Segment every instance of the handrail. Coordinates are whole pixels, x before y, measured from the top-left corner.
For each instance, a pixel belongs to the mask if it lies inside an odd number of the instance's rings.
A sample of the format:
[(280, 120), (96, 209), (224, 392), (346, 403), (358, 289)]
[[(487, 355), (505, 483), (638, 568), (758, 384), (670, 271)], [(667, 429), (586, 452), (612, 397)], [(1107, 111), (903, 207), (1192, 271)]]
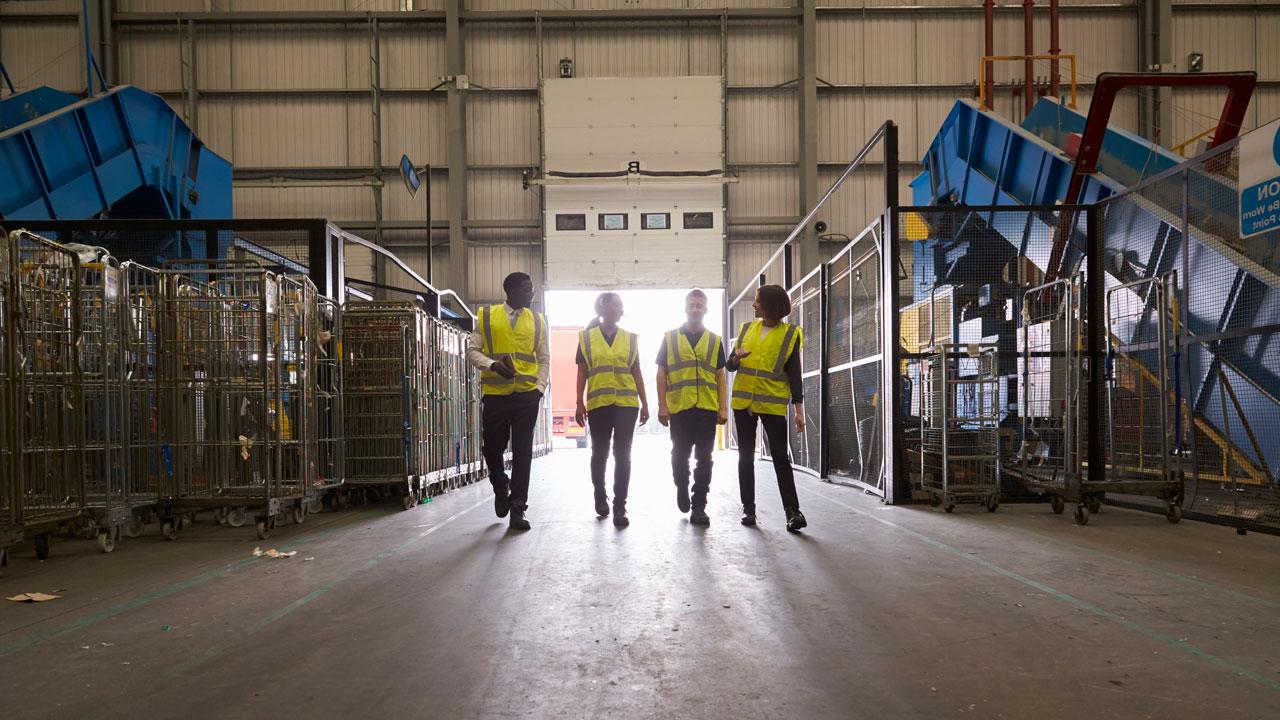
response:
[(344, 241), (349, 241), (378, 253), (389, 259), (406, 274), (416, 281), (423, 287), (440, 298), (452, 297), (463, 311), (472, 319), (476, 317), (469, 307), (456, 292), (450, 289), (438, 289), (401, 260), (398, 256), (380, 245), (353, 234), (343, 232), (342, 237)]
[(1190, 145), (1213, 134), (1218, 128), (1215, 126), (1202, 131), (1174, 146), (1170, 149), (1182, 157), (1186, 157), (1184, 150)]
[(981, 58), (979, 72), (979, 106), (981, 110), (986, 111), (992, 109), (987, 105), (986, 88), (986, 69), (989, 62), (996, 61), (1056, 60), (1067, 59), (1070, 64), (1070, 78), (1071, 92), (1068, 107), (1073, 109), (1077, 108), (1077, 79), (1076, 54), (1070, 54), (1056, 53), (1054, 54), (1013, 55), (986, 55)]
[[(886, 120), (868, 140), (822, 197), (794, 227), (786, 238), (761, 267), (762, 271), (770, 266), (808, 226), (818, 212), (856, 169), (862, 165), (871, 152), (883, 139), (890, 128), (896, 127), (892, 120)], [(725, 308), (732, 308), (745, 297), (753, 288), (748, 284)], [(892, 159), (886, 158), (887, 161), (896, 162), (896, 157)]]

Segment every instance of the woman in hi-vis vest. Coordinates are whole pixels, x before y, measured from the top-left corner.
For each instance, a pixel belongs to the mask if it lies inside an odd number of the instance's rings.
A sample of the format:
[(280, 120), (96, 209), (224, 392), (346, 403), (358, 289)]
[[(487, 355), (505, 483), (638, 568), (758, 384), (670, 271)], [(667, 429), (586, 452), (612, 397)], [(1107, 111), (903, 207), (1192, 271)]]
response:
[(759, 288), (753, 303), (756, 320), (740, 327), (736, 346), (725, 367), (735, 374), (731, 397), (739, 454), (739, 481), (743, 510), (742, 525), (756, 525), (755, 485), (754, 466), (758, 419), (763, 426), (785, 511), (787, 531), (795, 532), (807, 526), (807, 522), (800, 510), (790, 458), (786, 417), (789, 404), (793, 404), (797, 433), (803, 433), (805, 426), (800, 350), (803, 340), (801, 328), (781, 321), (791, 313), (790, 297), (781, 286), (766, 285)]
[(631, 470), (631, 449), (638, 416), (641, 426), (649, 419), (648, 403), (638, 360), (638, 340), (636, 335), (617, 327), (623, 313), (623, 302), (615, 292), (604, 292), (595, 301), (595, 318), (579, 333), (576, 419), (579, 425), (587, 425), (591, 438), (591, 473), (597, 514), (601, 519), (610, 515), (610, 506), (605, 487), (605, 472), (611, 443), (614, 457), (613, 522), (618, 529), (629, 526), (626, 507)]

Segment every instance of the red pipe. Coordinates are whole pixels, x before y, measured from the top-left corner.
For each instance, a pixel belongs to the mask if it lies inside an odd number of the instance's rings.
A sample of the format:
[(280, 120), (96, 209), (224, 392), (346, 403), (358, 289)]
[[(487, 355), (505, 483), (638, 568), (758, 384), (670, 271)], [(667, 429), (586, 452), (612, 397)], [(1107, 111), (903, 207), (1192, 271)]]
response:
[[(991, 56), (995, 55), (994, 44), (994, 16), (995, 0), (984, 0), (983, 4), (985, 16), (985, 35), (984, 56)], [(993, 92), (994, 84), (993, 75), (994, 65), (993, 61), (987, 61), (985, 65), (984, 97), (987, 107), (994, 107), (994, 97)]]
[[(1050, 16), (1050, 45), (1049, 54), (1056, 56), (1060, 54), (1061, 50), (1059, 42), (1059, 0), (1050, 0), (1049, 4)], [(1055, 97), (1059, 97), (1060, 87), (1060, 67), (1059, 62), (1056, 58), (1051, 60), (1050, 79), (1050, 94)]]
[(1034, 103), (1034, 61), (1031, 57), (1034, 53), (1034, 41), (1033, 20), (1034, 0), (1024, 0), (1023, 4), (1024, 14), (1024, 53), (1026, 57), (1024, 75), (1024, 116), (1031, 113)]

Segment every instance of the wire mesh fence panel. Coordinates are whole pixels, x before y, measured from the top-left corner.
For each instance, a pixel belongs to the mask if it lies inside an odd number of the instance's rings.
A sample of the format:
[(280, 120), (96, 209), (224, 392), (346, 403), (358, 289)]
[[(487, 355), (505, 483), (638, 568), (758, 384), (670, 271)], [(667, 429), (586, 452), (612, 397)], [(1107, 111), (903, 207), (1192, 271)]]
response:
[(27, 532), (38, 532), (78, 517), (85, 508), (83, 390), (80, 367), (81, 309), (78, 303), (81, 281), (78, 255), (39, 236), (19, 230), (11, 235), (12, 292), (14, 372), (18, 379), (15, 450), (18, 457), (17, 512)]
[[(1176, 339), (1170, 366), (1172, 402), (1170, 441), (1173, 463), (1187, 476), (1185, 510), (1231, 522), (1280, 525), (1280, 480), (1274, 471), (1280, 461), (1280, 353), (1273, 339), (1280, 326), (1280, 230), (1271, 230), (1243, 239), (1239, 189), (1239, 146), (1232, 144), (1204, 155), (1180, 169), (1157, 178), (1103, 203), (1106, 215), (1104, 238), (1107, 270), (1112, 282), (1127, 283), (1164, 277), (1174, 271), (1187, 280), (1170, 308)], [(1139, 355), (1142, 374), (1157, 369), (1152, 361)]]
[[(823, 429), (821, 425), (822, 341), (823, 328), (822, 305), (822, 273), (816, 268), (789, 290), (792, 308), (788, 321), (796, 325), (802, 333), (803, 340), (799, 348), (799, 358), (793, 357), (792, 362), (800, 362), (803, 397), (807, 400), (802, 405), (805, 415), (804, 431), (795, 430), (788, 435), (793, 465), (817, 474), (821, 473), (821, 446)], [(788, 404), (787, 416), (790, 427), (795, 427), (795, 404)]]
[(122, 332), (125, 304), (120, 266), (114, 258), (99, 249), (83, 248), (81, 252), (81, 284), (79, 298), (81, 321), (80, 358), (84, 415), (84, 469), (86, 510), (93, 523), (102, 529), (103, 550), (111, 550), (120, 530), (131, 515), (131, 477), (127, 465), (127, 439), (124, 385), (124, 336)]
[(838, 252), (828, 264), (828, 430), (826, 434), (829, 476), (833, 481), (854, 483), (882, 496), (885, 491), (885, 475), (882, 460), (881, 373), (883, 350), (881, 332), (884, 307), (880, 273), (881, 256), (878, 224), (874, 224)]

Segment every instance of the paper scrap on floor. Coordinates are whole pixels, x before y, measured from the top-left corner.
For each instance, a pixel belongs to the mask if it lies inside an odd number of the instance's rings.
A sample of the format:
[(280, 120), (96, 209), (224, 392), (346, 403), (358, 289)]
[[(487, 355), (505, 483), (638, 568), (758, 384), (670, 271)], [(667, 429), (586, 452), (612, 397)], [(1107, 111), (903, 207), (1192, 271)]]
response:
[(275, 559), (292, 557), (296, 555), (298, 551), (281, 552), (273, 548), (263, 551), (256, 546), (252, 554), (255, 557), (266, 557)]
[(36, 592), (34, 593), (24, 593), (6, 598), (15, 602), (25, 603), (44, 602), (60, 598), (62, 596)]

